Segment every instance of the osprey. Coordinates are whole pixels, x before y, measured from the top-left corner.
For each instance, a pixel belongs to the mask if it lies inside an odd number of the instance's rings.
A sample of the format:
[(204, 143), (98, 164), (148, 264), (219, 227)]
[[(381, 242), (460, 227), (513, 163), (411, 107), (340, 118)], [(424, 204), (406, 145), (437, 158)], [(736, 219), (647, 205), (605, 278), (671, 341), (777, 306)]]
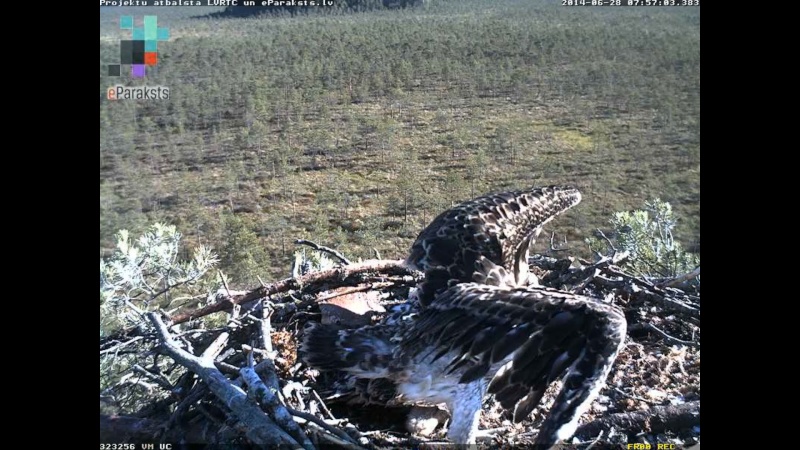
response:
[(476, 442), (482, 399), (491, 393), (502, 407), (513, 412), (514, 421), (521, 421), (531, 413), (552, 381), (563, 380), (562, 386), (536, 438), (536, 444), (548, 447), (573, 435), (579, 419), (599, 393), (627, 334), (625, 317), (619, 309), (587, 297), (538, 286), (527, 265), (530, 247), (546, 222), (580, 202), (580, 193), (574, 188), (553, 186), (484, 196), (462, 203), (440, 215), (418, 235), (405, 264), (425, 272), (425, 278), (418, 287), (417, 298), (391, 311), (380, 324), (347, 330), (337, 326), (313, 324), (306, 329), (300, 351), (302, 359), (313, 368), (346, 372), (368, 401), (386, 404), (446, 404), (451, 416), (447, 438), (456, 443)]

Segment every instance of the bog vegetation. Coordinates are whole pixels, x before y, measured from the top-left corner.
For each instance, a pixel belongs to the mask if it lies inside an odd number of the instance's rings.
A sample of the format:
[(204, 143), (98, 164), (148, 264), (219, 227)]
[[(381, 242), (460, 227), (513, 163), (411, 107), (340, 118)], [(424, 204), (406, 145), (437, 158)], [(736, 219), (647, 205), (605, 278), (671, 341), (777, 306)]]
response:
[[(292, 262), (294, 238), (308, 238), (358, 257), (402, 258), (416, 234), (440, 212), (458, 202), (486, 192), (549, 184), (576, 184), (584, 194), (584, 203), (558, 222), (558, 243), (566, 238), (573, 254), (589, 255), (593, 248), (585, 243), (597, 229), (612, 231), (608, 219), (614, 212), (630, 211), (657, 197), (671, 204), (678, 219), (668, 238), (690, 250), (699, 247), (699, 84), (699, 8), (567, 8), (554, 1), (438, 1), (419, 8), (226, 18), (193, 8), (153, 9), (101, 8), (100, 67), (100, 254), (107, 258), (115, 251), (117, 230), (126, 229), (138, 237), (157, 221), (176, 226), (190, 248), (208, 248), (220, 257), (218, 266), (236, 287), (254, 287), (260, 277), (281, 279)], [(105, 78), (105, 63), (114, 62), (121, 33), (115, 20), (120, 14), (155, 14), (170, 30), (171, 40), (159, 44), (159, 64), (144, 81)], [(168, 101), (106, 101), (105, 87), (117, 83), (169, 86)], [(170, 275), (175, 281), (193, 277), (211, 255), (206, 249), (199, 262), (186, 252), (178, 259), (193, 262)]]

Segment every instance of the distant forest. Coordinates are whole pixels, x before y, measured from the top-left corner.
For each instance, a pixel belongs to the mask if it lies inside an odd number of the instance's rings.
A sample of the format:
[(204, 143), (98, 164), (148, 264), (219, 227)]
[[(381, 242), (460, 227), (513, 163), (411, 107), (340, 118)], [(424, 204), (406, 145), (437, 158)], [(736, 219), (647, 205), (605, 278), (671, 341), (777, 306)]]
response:
[(222, 12), (213, 13), (217, 17), (243, 17), (256, 16), (266, 14), (283, 14), (287, 13), (291, 15), (302, 13), (307, 13), (311, 11), (321, 9), (323, 13), (325, 9), (332, 9), (345, 10), (351, 12), (373, 11), (383, 9), (390, 9), (423, 6), (432, 0), (332, 0), (332, 7), (319, 8), (314, 6), (304, 5), (292, 6), (292, 5), (242, 6), (227, 6)]
[[(489, 0), (436, 0), (408, 8), (404, 2), (337, 1), (338, 8), (233, 17), (235, 10), (218, 8), (100, 8), (100, 256), (109, 256), (120, 228), (137, 235), (156, 221), (176, 225), (190, 248), (198, 244), (210, 245), (221, 258), (220, 267), (237, 287), (254, 286), (260, 277), (286, 277), (293, 257), (295, 238), (307, 238), (341, 251), (351, 258), (403, 258), (415, 236), (432, 218), (455, 203), (488, 192), (551, 184), (575, 184), (584, 194), (582, 203), (545, 230), (536, 250), (548, 252), (551, 238), (574, 255), (592, 255), (585, 240), (610, 227), (612, 213), (641, 208), (645, 201), (658, 198), (671, 204), (678, 220), (674, 236), (690, 250), (699, 251), (700, 219), (700, 8), (567, 8), (554, 1)], [(159, 23), (170, 28), (170, 40), (158, 44), (159, 62), (143, 79), (107, 76), (106, 65), (118, 59), (118, 41), (131, 34), (119, 28), (119, 14), (157, 14)], [(105, 89), (116, 84), (169, 86), (169, 101), (107, 101)]]

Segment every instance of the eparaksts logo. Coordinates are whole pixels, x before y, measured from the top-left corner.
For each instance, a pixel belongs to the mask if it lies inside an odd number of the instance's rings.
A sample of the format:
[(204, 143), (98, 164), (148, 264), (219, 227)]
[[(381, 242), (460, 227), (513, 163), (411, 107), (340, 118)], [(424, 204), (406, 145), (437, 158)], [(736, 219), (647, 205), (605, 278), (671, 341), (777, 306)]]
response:
[(108, 87), (107, 94), (107, 100), (167, 100), (170, 96), (169, 88), (164, 86), (136, 86), (130, 87), (119, 85)]

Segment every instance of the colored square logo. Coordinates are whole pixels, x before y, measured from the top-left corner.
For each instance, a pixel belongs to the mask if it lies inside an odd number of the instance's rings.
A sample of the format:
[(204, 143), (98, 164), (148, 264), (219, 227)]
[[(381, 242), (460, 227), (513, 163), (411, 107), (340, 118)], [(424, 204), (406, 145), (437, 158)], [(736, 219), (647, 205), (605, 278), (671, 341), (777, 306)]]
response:
[(158, 60), (157, 55), (157, 53), (153, 52), (145, 52), (144, 57), (144, 59), (145, 65), (150, 66), (154, 66), (156, 65)]
[(130, 40), (121, 40), (120, 43), (120, 63), (126, 65), (133, 64), (133, 53), (134, 41)]
[(131, 65), (130, 72), (132, 77), (137, 78), (145, 77), (146, 71), (146, 66), (156, 66), (158, 62), (158, 41), (167, 41), (170, 35), (168, 27), (158, 27), (157, 15), (143, 15), (141, 27), (135, 26), (134, 16), (124, 14), (120, 19), (120, 29), (131, 31), (131, 39), (120, 40), (119, 47), (119, 63), (107, 65), (108, 76), (121, 76), (123, 65)]
[(143, 22), (144, 34), (144, 39), (149, 40), (157, 40), (157, 16), (144, 16)]
[(144, 78), (145, 76), (145, 65), (134, 64), (132, 65), (131, 66), (131, 76), (134, 78)]

